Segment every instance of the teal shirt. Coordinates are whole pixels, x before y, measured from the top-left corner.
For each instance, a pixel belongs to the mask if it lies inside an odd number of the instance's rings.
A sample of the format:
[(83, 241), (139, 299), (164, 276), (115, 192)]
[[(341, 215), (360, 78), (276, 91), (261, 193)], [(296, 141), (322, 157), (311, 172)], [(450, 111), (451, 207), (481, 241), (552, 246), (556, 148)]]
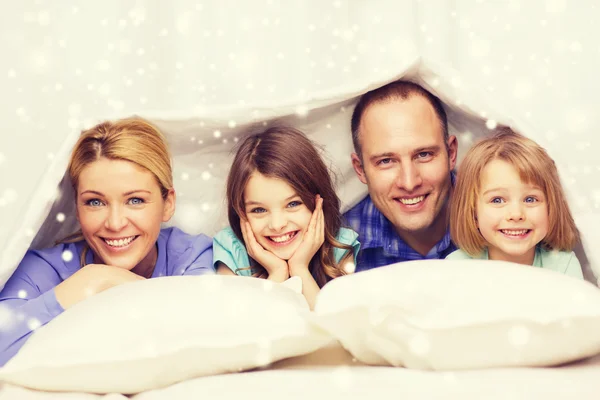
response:
[[(582, 269), (578, 260), (574, 252), (554, 251), (548, 251), (537, 246), (534, 257), (533, 266), (551, 270), (576, 278), (583, 279)], [(478, 257), (472, 257), (462, 250), (459, 249), (448, 255), (445, 259), (454, 260), (481, 259), (485, 260), (489, 259), (487, 248)]]
[[(248, 254), (244, 245), (235, 235), (231, 228), (227, 227), (219, 232), (213, 239), (213, 264), (216, 269), (218, 262), (225, 264), (231, 270), (238, 275), (251, 276), (253, 272), (249, 269), (244, 269), (250, 267), (250, 262)], [(357, 240), (358, 234), (351, 229), (341, 228), (336, 239), (341, 243), (352, 246), (353, 253), (355, 261), (360, 247), (360, 242)], [(347, 250), (339, 248), (334, 248), (334, 258), (338, 263), (343, 259), (347, 252)]]

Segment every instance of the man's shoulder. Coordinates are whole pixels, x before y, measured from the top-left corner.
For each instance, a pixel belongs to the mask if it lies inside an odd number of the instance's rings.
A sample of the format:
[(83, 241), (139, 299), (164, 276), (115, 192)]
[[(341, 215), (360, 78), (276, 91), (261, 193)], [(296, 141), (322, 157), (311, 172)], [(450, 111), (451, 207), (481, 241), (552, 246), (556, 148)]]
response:
[(353, 230), (360, 233), (360, 227), (365, 223), (370, 223), (374, 215), (375, 214), (379, 215), (379, 211), (375, 207), (369, 195), (367, 195), (354, 206), (344, 213), (343, 215), (346, 221)]

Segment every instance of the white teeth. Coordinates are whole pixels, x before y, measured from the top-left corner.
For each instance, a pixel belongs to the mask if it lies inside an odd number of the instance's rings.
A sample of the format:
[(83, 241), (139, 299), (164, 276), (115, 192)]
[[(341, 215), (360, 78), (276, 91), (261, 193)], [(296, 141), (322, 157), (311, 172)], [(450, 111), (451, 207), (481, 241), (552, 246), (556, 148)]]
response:
[(425, 196), (418, 196), (418, 197), (407, 199), (399, 199), (401, 203), (405, 204), (406, 205), (411, 205), (416, 204), (422, 201), (424, 201), (423, 200)]
[(271, 236), (270, 239), (275, 242), (280, 243), (285, 242), (295, 235), (294, 231), (290, 233), (280, 236), (276, 236), (278, 237)]
[(507, 235), (516, 236), (520, 236), (525, 234), (529, 231), (526, 229), (522, 229), (524, 230), (501, 230), (502, 233)]
[(131, 237), (123, 239), (113, 240), (105, 239), (105, 242), (109, 245), (113, 247), (123, 247), (129, 244), (135, 237), (136, 236), (131, 236)]

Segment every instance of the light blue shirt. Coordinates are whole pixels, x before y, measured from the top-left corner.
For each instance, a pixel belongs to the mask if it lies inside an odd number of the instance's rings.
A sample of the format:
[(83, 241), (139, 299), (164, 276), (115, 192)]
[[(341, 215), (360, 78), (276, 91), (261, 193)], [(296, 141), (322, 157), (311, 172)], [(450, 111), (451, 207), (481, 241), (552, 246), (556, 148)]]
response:
[[(219, 232), (213, 239), (213, 264), (216, 269), (218, 261), (224, 264), (237, 275), (252, 276), (252, 271), (247, 267), (250, 267), (250, 260), (246, 249), (244, 245), (236, 236), (231, 228), (227, 227)], [(357, 239), (357, 233), (350, 229), (345, 228), (341, 228), (336, 240), (344, 244), (352, 246), (353, 253), (355, 261), (360, 247), (360, 243)], [(347, 250), (334, 247), (334, 259), (339, 263), (347, 253)]]
[[(580, 264), (574, 252), (554, 251), (550, 251), (543, 249), (539, 246), (536, 246), (535, 256), (534, 257), (533, 266), (552, 270), (575, 278), (584, 279)], [(482, 253), (475, 257), (472, 257), (464, 251), (459, 249), (448, 255), (445, 259), (454, 260), (479, 259), (485, 260), (489, 259), (487, 247)]]
[[(63, 308), (57, 301), (54, 288), (80, 269), (80, 256), (83, 250), (85, 241), (67, 243), (43, 250), (29, 250), (0, 293), (0, 312), (9, 311), (9, 323), (0, 325), (0, 366), (4, 365), (22, 346), (36, 327), (44, 325), (63, 312)], [(152, 277), (212, 274), (214, 270), (212, 262), (212, 239), (205, 235), (190, 235), (176, 228), (162, 229), (157, 240), (158, 257)], [(86, 264), (93, 264), (93, 251), (87, 251)], [(64, 257), (65, 252), (70, 252), (70, 257)]]

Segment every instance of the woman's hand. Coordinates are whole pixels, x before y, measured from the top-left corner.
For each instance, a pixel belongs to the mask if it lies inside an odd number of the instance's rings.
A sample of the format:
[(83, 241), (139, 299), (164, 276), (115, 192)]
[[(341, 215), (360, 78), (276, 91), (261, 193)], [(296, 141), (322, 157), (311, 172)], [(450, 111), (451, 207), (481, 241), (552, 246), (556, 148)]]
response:
[(126, 283), (146, 279), (128, 270), (122, 268), (101, 264), (90, 264), (83, 267), (67, 279), (55, 287), (55, 293), (58, 303), (65, 309), (85, 299), (112, 287)]
[(324, 229), (323, 200), (318, 194), (316, 197), (316, 205), (307, 229), (304, 234), (301, 243), (292, 256), (288, 261), (289, 268), (291, 277), (305, 270), (308, 271), (310, 261), (319, 249), (324, 244)]
[(289, 278), (288, 265), (285, 260), (281, 259), (271, 252), (263, 248), (257, 241), (248, 221), (242, 219), (240, 222), (242, 232), (247, 251), (250, 257), (257, 261), (262, 266), (267, 270), (268, 275), (268, 279), (277, 282), (283, 282)]

